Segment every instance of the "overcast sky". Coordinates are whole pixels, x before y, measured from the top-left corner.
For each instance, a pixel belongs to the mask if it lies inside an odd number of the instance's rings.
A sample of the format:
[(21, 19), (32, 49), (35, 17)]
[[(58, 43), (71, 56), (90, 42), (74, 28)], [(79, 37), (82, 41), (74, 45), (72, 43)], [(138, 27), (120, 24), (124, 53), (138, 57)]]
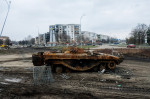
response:
[[(139, 23), (141, 23), (150, 24), (150, 0), (11, 0), (11, 7), (10, 11), (3, 34), (4, 37), (4, 35), (8, 36), (13, 40), (21, 40), (30, 35), (34, 37), (38, 35), (38, 28), (39, 26), (39, 31), (40, 33), (44, 33), (49, 31), (49, 25), (58, 24), (80, 24), (80, 17), (85, 14), (85, 15), (82, 19), (82, 29), (83, 31), (87, 31), (94, 32), (98, 34), (102, 34), (111, 36), (123, 39), (129, 36), (129, 34), (134, 27)], [(4, 17), (6, 16), (7, 9), (7, 5), (5, 1), (6, 0), (0, 0), (0, 32), (4, 21)]]

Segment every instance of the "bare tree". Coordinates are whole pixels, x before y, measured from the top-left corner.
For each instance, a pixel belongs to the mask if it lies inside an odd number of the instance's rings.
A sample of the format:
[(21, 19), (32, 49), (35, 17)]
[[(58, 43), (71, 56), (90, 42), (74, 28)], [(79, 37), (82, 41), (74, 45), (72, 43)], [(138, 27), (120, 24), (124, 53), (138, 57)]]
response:
[[(29, 35), (24, 39), (26, 40), (22, 41), (23, 46), (24, 44), (29, 45), (35, 44), (35, 39), (31, 37), (33, 36)], [(42, 39), (43, 39), (43, 38), (42, 37)]]
[(83, 42), (84, 38), (83, 35), (78, 35), (77, 40), (78, 45), (79, 43)]
[(28, 35), (26, 40), (30, 41), (32, 38), (32, 36), (30, 35)]
[(70, 39), (71, 40), (69, 35), (68, 35), (65, 33), (60, 33), (57, 35), (57, 39), (60, 44), (60, 42), (63, 43), (70, 43)]
[(131, 38), (126, 38), (126, 43), (129, 44), (136, 44), (136, 42), (133, 36), (129, 37)]
[(4, 43), (6, 44), (4, 45), (10, 45), (11, 40), (10, 39), (6, 39)]
[(3, 44), (3, 40), (0, 39), (0, 45)]
[(130, 35), (132, 35), (127, 39), (127, 43), (141, 44), (143, 44), (145, 40), (146, 32), (148, 28), (149, 27), (145, 24), (139, 24), (132, 30)]
[(149, 25), (147, 33), (147, 42), (150, 46), (150, 25)]
[(35, 38), (33, 38), (30, 40), (30, 44), (35, 44)]

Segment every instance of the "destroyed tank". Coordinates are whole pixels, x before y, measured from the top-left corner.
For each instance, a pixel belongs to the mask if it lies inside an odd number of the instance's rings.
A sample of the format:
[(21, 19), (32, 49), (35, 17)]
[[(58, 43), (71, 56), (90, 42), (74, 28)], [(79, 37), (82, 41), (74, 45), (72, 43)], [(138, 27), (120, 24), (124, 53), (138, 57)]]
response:
[(37, 54), (33, 54), (32, 57), (32, 61), (34, 66), (51, 66), (53, 72), (61, 73), (62, 72), (80, 71), (101, 71), (105, 69), (106, 70), (113, 70), (117, 67), (115, 66), (118, 65), (123, 61), (123, 58), (107, 54), (95, 52), (93, 52), (89, 50), (87, 51), (81, 48), (73, 47), (69, 47), (71, 48), (63, 49), (62, 52), (38, 52)]

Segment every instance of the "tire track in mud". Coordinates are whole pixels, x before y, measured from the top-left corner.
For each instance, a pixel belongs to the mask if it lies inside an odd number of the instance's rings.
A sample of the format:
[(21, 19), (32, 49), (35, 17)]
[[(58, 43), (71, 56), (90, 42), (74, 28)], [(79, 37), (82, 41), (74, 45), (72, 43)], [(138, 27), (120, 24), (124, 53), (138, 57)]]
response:
[(87, 78), (79, 77), (80, 76), (73, 78), (75, 77), (69, 77), (72, 79), (67, 80), (66, 78), (65, 82), (61, 80), (58, 81), (59, 84), (59, 81), (61, 85), (64, 86), (70, 85), (71, 86), (79, 88), (85, 88), (90, 89), (90, 88), (101, 91), (102, 90), (108, 91), (110, 92), (112, 91), (117, 92), (130, 93), (128, 94), (132, 93), (137, 94), (141, 93), (139, 94), (142, 96), (147, 94), (148, 96), (150, 93), (150, 88), (143, 87), (139, 87), (134, 85), (135, 82), (127, 81), (123, 81), (123, 79), (129, 79), (133, 76), (136, 76), (129, 70), (128, 70), (121, 68), (117, 68), (117, 70), (113, 72), (107, 72), (107, 74), (111, 74), (116, 76), (120, 76), (122, 80), (112, 79), (107, 79), (103, 78), (105, 79), (100, 78), (100, 75), (99, 74), (95, 74), (99, 76), (91, 77), (85, 77)]
[(69, 85), (75, 87), (80, 87), (84, 88), (84, 87), (88, 88), (92, 88), (100, 90), (102, 89), (112, 91), (119, 91), (128, 93), (132, 92), (133, 93), (137, 93), (150, 94), (150, 88), (144, 88), (129, 86), (121, 86), (121, 84), (111, 85), (107, 85), (110, 83), (106, 82), (108, 83), (102, 82), (104, 83), (98, 82), (100, 83), (91, 81), (87, 82), (87, 81), (82, 82), (76, 81), (72, 82), (74, 81), (71, 82), (67, 81), (69, 82), (65, 81), (64, 84), (61, 80), (59, 83), (61, 83), (62, 86)]
[(31, 60), (33, 58), (29, 57), (27, 58), (18, 58), (7, 60), (0, 61), (0, 63), (7, 62), (17, 61), (26, 60)]
[[(107, 84), (114, 83), (115, 83), (115, 81), (105, 82), (105, 81), (102, 83), (97, 81), (89, 80), (91, 81), (86, 81), (86, 79), (85, 79), (81, 81), (81, 77), (78, 78), (73, 80), (71, 78), (67, 80), (66, 79), (58, 80), (50, 85), (50, 86), (45, 87), (41, 86), (36, 86), (25, 84), (17, 84), (5, 85), (0, 85), (0, 86), (7, 97), (7, 95), (8, 93), (11, 98), (11, 95), (17, 97), (31, 96), (32, 98), (38, 95), (42, 96), (43, 95), (53, 95), (53, 96), (57, 95), (60, 97), (73, 97), (73, 99), (80, 99), (78, 98), (87, 99), (98, 99), (99, 95), (102, 98), (132, 98), (130, 99), (138, 98), (142, 98), (140, 97), (146, 98), (150, 98), (148, 95), (150, 94), (150, 89), (146, 88), (132, 87), (126, 86), (120, 87), (120, 86), (118, 87), (114, 85), (109, 85)], [(124, 95), (127, 94), (128, 94), (128, 96)], [(63, 98), (61, 99), (65, 99), (67, 98)], [(6, 90), (3, 90), (4, 89)], [(97, 93), (99, 94), (96, 94)]]
[(19, 99), (23, 97), (25, 97), (25, 99), (30, 97), (31, 98), (35, 98), (33, 97), (39, 96), (41, 97), (43, 95), (49, 96), (53, 96), (57, 95), (58, 96), (62, 98), (60, 99), (71, 99), (69, 98), (76, 99), (98, 99), (98, 97), (88, 92), (80, 91), (81, 92), (74, 90), (61, 88), (61, 87), (50, 85), (41, 85), (43, 86), (39, 85), (38, 86), (23, 84), (19, 84), (5, 85), (1, 85), (0, 83), (0, 88), (2, 89), (0, 94), (0, 98), (8, 98), (12, 97), (12, 99)]
[[(146, 88), (130, 87), (119, 87), (107, 85), (94, 85), (97, 83), (91, 84), (93, 83), (79, 83), (77, 80), (76, 83), (71, 82), (65, 83), (62, 82), (61, 86), (65, 89), (66, 89), (66, 92), (70, 93), (67, 90), (67, 89), (76, 90), (79, 92), (82, 91), (86, 92), (91, 93), (95, 96), (96, 93), (101, 96), (107, 98), (105, 97), (112, 98), (117, 98), (115, 97), (122, 98), (126, 98), (130, 99), (130, 98), (132, 99), (144, 97), (142, 98), (150, 98), (149, 93), (150, 95), (150, 89)], [(68, 83), (73, 83), (72, 85)]]

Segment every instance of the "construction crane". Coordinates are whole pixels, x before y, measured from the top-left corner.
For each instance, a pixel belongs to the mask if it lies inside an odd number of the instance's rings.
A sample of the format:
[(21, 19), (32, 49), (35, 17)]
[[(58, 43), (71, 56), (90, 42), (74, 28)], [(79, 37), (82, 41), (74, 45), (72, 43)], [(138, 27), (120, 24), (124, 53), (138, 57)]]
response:
[(0, 35), (0, 37), (1, 37), (5, 26), (8, 15), (10, 8), (11, 1), (7, 2), (7, 0), (5, 0), (8, 6), (8, 10), (4, 21)]

